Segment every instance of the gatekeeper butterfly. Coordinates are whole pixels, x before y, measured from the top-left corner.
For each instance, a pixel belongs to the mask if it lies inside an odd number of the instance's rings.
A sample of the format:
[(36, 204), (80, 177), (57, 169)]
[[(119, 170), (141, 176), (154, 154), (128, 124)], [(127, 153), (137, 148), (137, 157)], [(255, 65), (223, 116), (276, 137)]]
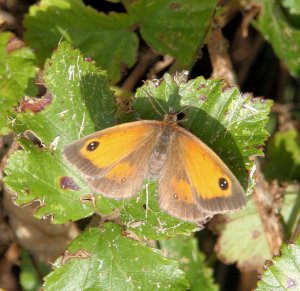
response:
[(156, 179), (158, 183), (157, 195), (160, 208), (170, 214), (182, 220), (201, 223), (216, 213), (220, 213), (241, 208), (246, 202), (245, 192), (237, 179), (221, 159), (210, 148), (194, 135), (178, 125), (176, 113), (172, 109), (162, 121), (152, 120), (147, 120), (125, 123), (102, 130), (82, 138), (66, 146), (63, 150), (63, 157), (78, 169), (85, 179), (88, 185), (96, 192), (108, 197), (119, 199), (125, 199), (133, 197), (142, 187), (146, 179)]

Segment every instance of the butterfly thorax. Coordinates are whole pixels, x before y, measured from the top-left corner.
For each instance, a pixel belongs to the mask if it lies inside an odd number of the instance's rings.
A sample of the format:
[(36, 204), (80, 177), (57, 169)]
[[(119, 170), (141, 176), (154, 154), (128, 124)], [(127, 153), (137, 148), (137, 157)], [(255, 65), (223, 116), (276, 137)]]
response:
[(176, 132), (177, 122), (176, 124), (177, 119), (175, 115), (168, 114), (164, 119), (161, 126), (160, 133), (157, 137), (156, 144), (152, 152), (150, 160), (147, 178), (150, 179), (157, 179), (166, 161), (168, 154), (169, 148), (172, 143), (172, 139), (174, 139), (177, 133)]

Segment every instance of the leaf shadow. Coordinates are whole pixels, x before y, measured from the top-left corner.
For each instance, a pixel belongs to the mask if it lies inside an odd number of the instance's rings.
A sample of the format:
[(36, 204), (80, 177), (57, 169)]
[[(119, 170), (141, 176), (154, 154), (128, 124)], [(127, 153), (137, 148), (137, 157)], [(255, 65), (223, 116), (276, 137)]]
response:
[(286, 140), (281, 140), (279, 145), (273, 144), (270, 145), (267, 151), (265, 162), (263, 167), (267, 180), (277, 179), (281, 182), (293, 181), (295, 180), (300, 181), (300, 163), (298, 165), (292, 152), (288, 149), (287, 145)]
[(113, 92), (109, 89), (109, 82), (107, 78), (103, 78), (98, 75), (86, 74), (81, 77), (80, 82), (80, 88), (82, 99), (83, 104), (82, 105), (86, 108), (94, 126), (95, 131), (96, 131), (115, 125), (115, 116), (116, 108), (115, 103), (114, 96)]

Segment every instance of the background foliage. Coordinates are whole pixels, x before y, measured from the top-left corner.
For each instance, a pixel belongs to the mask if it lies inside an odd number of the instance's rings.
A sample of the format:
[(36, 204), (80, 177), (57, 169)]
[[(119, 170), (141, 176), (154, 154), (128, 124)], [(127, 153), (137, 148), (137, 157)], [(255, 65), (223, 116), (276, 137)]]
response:
[[(297, 1), (202, 1), (197, 0), (121, 1), (42, 0), (38, 3), (16, 2), (1, 4), (3, 25), (0, 35), (0, 142), (4, 189), (1, 198), (1, 217), (0, 252), (4, 259), (0, 261), (0, 288), (34, 290), (43, 285), (45, 290), (158, 290), (249, 290), (257, 286), (258, 290), (284, 290), (300, 285), (299, 262), (299, 189), (300, 141), (299, 137), (300, 7)], [(63, 160), (61, 150), (68, 143), (90, 133), (120, 123), (136, 120), (161, 118), (150, 99), (157, 100), (166, 113), (171, 106), (184, 114), (182, 125), (206, 143), (223, 159), (240, 181), (248, 195), (247, 208), (233, 213), (214, 217), (203, 231), (195, 224), (181, 221), (160, 210), (155, 197), (156, 183), (148, 183), (149, 208), (145, 211), (146, 195), (144, 187), (132, 200), (115, 201), (92, 193), (78, 172)], [(11, 204), (12, 197), (21, 208)], [(235, 269), (228, 264), (237, 264)], [(257, 284), (257, 274), (261, 274)]]

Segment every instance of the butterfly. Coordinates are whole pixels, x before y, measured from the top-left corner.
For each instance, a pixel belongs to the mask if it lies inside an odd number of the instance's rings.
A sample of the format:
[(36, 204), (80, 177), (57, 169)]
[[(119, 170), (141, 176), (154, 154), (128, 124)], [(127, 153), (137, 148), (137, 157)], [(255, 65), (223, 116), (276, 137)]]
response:
[(246, 205), (246, 196), (244, 190), (238, 180), (217, 154), (198, 138), (179, 125), (177, 119), (177, 115), (172, 108), (162, 121), (152, 120), (135, 121), (114, 126), (94, 133), (78, 140), (66, 146), (63, 150), (63, 157), (79, 171), (89, 186), (97, 193), (116, 199), (126, 199), (134, 197), (142, 187), (145, 180), (157, 180), (157, 197), (160, 208), (171, 215), (186, 221), (202, 223), (215, 214), (238, 209)]

